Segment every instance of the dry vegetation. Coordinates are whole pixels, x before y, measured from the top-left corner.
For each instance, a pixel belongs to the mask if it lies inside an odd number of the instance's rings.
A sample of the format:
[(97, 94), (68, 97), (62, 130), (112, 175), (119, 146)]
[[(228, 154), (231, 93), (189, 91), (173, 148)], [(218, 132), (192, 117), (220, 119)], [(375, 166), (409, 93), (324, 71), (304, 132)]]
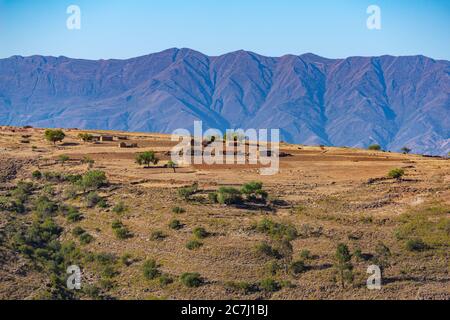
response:
[[(65, 130), (66, 138), (55, 145), (44, 140), (44, 129), (3, 128), (0, 132), (0, 299), (71, 298), (94, 299), (409, 299), (450, 299), (449, 255), (450, 235), (450, 162), (446, 159), (345, 148), (313, 147), (282, 144), (282, 151), (292, 155), (281, 158), (279, 175), (261, 176), (256, 166), (192, 166), (173, 169), (165, 166), (169, 160), (167, 153), (174, 144), (168, 136), (158, 134), (116, 133), (129, 136), (129, 143), (137, 143), (138, 148), (117, 148), (118, 141), (93, 143), (80, 141), (77, 130)], [(82, 290), (74, 293), (65, 289), (65, 267), (77, 263), (82, 269)], [(367, 267), (375, 263), (383, 267), (383, 285), (381, 290), (366, 289)], [(160, 162), (147, 168), (135, 163), (135, 153), (154, 150)], [(230, 195), (230, 188), (240, 189), (250, 181), (261, 181), (265, 192), (248, 190), (236, 200)], [(396, 179), (387, 176), (393, 168), (403, 169), (405, 175)], [(340, 247), (341, 262), (337, 261), (336, 252), (339, 244), (346, 244)]]

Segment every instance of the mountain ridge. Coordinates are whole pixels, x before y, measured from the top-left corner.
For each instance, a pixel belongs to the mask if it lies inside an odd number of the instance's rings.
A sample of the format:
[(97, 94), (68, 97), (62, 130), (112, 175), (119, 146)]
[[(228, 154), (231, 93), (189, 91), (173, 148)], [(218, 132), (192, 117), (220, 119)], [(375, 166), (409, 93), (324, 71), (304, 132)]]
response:
[(33, 125), (45, 127), (76, 127), (88, 129), (171, 132), (178, 128), (192, 128), (193, 120), (202, 120), (206, 128), (280, 128), (282, 137), (287, 142), (363, 147), (376, 142), (388, 150), (398, 151), (405, 145), (417, 153), (444, 154), (450, 151), (450, 61), (436, 60), (421, 55), (409, 56), (350, 57), (343, 59), (327, 59), (311, 53), (270, 57), (242, 50), (216, 56), (208, 56), (194, 50), (171, 48), (160, 52), (129, 59), (88, 60), (36, 55), (27, 57), (15, 56), (0, 60), (0, 125)]

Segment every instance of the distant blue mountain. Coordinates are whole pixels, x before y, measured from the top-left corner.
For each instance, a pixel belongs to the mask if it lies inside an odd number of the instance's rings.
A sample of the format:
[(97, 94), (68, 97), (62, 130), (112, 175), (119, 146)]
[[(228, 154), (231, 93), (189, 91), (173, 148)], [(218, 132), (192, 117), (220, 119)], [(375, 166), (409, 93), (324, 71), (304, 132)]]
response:
[(419, 56), (395, 57), (391, 56), (371, 57), (352, 57), (345, 59), (327, 59), (312, 54), (290, 55), (275, 58), (262, 56), (251, 52), (239, 51), (213, 57), (188, 49), (171, 49), (161, 52), (127, 60), (101, 60), (97, 61), (39, 56), (24, 57), (16, 56), (0, 60), (0, 125), (31, 125), (43, 127), (70, 127), (160, 132), (169, 133), (178, 128), (191, 128), (195, 119), (201, 119), (206, 127), (225, 128), (280, 128), (283, 140), (296, 143), (362, 147), (377, 143), (387, 150), (397, 151), (406, 146), (418, 153), (445, 154), (450, 151), (450, 62)]

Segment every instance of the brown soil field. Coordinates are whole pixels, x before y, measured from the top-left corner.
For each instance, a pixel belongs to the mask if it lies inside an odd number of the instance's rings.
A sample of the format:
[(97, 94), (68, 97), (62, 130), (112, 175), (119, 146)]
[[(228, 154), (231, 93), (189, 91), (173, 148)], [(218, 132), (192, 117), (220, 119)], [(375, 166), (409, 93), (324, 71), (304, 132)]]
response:
[[(181, 166), (174, 171), (164, 166), (169, 159), (167, 152), (175, 145), (167, 134), (66, 130), (63, 142), (53, 144), (44, 140), (44, 129), (2, 127), (0, 134), (0, 299), (59, 298), (48, 261), (54, 259), (46, 256), (47, 244), (26, 254), (24, 249), (17, 246), (17, 233), (30, 227), (37, 218), (38, 200), (43, 194), (60, 208), (50, 217), (62, 229), (55, 241), (59, 243), (73, 243), (79, 253), (70, 259), (82, 269), (82, 289), (75, 293), (75, 298), (86, 299), (419, 299), (450, 299), (450, 159), (339, 147), (304, 146), (281, 143), (280, 150), (291, 155), (280, 159), (280, 173), (269, 176), (259, 175), (259, 165), (204, 165)], [(35, 170), (62, 174), (84, 175), (89, 169), (104, 171), (109, 183), (94, 190), (104, 205), (87, 205), (87, 192), (76, 189), (67, 179), (33, 178), (32, 174)], [(250, 181), (260, 181), (268, 195), (266, 203), (249, 201), (238, 204), (220, 204), (210, 200), (208, 195), (223, 187), (239, 188)], [(80, 132), (128, 136), (127, 143), (137, 143), (138, 148), (118, 148), (119, 141), (93, 143), (80, 141), (77, 137)], [(351, 254), (351, 275), (342, 283), (336, 256), (337, 246), (345, 243)], [(380, 290), (369, 290), (366, 285), (368, 265), (383, 264), (382, 285)], [(14, 201), (20, 181), (33, 182), (21, 212), (9, 209), (7, 203)], [(135, 153), (153, 150), (160, 160), (157, 165), (144, 168), (135, 162)], [(199, 273), (202, 283), (191, 288), (180, 280), (182, 273)], [(112, 223), (118, 219), (130, 232), (123, 240), (115, 234)], [(144, 275), (144, 262), (153, 258), (157, 265), (155, 277)], [(187, 200), (179, 195), (179, 189), (197, 183), (198, 189)], [(63, 206), (70, 206), (83, 215), (81, 220), (69, 221)], [(93, 238), (84, 243), (73, 231), (80, 227)], [(405, 174), (399, 180), (386, 176), (394, 168), (403, 169)], [(205, 237), (196, 237), (193, 230), (201, 226), (208, 232)], [(262, 221), (270, 221), (275, 227), (269, 230), (260, 228)], [(194, 239), (200, 244), (198, 248), (188, 249), (185, 244)], [(168, 226), (173, 219), (179, 220), (181, 227), (173, 229)], [(91, 168), (81, 160), (86, 157), (95, 160)], [(109, 262), (101, 262), (100, 253), (112, 257)], [(303, 268), (295, 273), (294, 262), (300, 261)], [(284, 229), (296, 231), (286, 240)], [(261, 243), (266, 243), (273, 251), (261, 250)], [(60, 155), (68, 155), (68, 160), (61, 164)]]

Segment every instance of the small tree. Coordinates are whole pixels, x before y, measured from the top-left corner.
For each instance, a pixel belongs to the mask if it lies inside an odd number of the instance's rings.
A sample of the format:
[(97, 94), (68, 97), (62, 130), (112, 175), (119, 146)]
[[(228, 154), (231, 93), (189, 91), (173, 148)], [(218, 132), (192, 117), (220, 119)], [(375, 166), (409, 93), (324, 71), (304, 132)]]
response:
[(159, 161), (159, 160), (156, 156), (154, 151), (147, 151), (145, 152), (136, 154), (135, 159), (138, 164), (141, 165), (145, 164), (147, 168), (150, 167), (150, 164), (156, 165)]
[(407, 147), (403, 147), (402, 149), (401, 147), (401, 151), (405, 154), (409, 154), (411, 151), (411, 149)]
[(399, 180), (403, 177), (405, 173), (403, 169), (399, 168), (394, 168), (388, 172), (388, 177)]
[(177, 164), (171, 160), (169, 161), (168, 162), (166, 166), (169, 168), (172, 168), (174, 173), (176, 172), (176, 170)]
[(45, 129), (44, 135), (45, 139), (50, 142), (53, 142), (53, 144), (56, 144), (56, 142), (60, 142), (65, 138), (65, 134), (62, 130), (58, 129), (47, 129), (46, 131)]
[(353, 276), (352, 272), (353, 266), (351, 263), (351, 254), (346, 244), (339, 243), (337, 247), (335, 257), (335, 266), (339, 274), (342, 288), (346, 287), (345, 286), (345, 282), (350, 282), (353, 280)]
[(93, 135), (86, 133), (80, 133), (79, 135), (78, 133), (78, 138), (82, 140), (84, 142), (92, 141), (93, 139)]
[(378, 144), (373, 144), (369, 146), (368, 149), (371, 150), (377, 151), (381, 150), (381, 146)]

